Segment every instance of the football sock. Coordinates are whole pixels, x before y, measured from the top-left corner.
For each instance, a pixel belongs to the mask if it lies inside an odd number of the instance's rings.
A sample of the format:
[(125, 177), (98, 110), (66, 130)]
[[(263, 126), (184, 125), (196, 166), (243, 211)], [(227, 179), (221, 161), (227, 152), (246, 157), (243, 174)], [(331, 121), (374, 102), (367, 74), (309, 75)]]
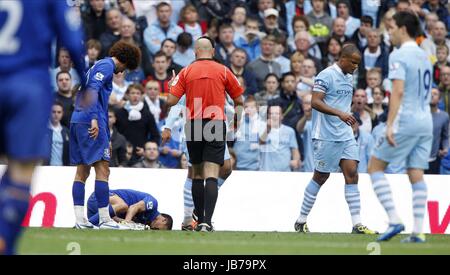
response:
[(108, 182), (97, 180), (95, 182), (95, 194), (97, 201), (98, 205), (98, 209), (100, 218), (100, 222), (107, 222), (111, 220), (111, 218), (109, 214), (109, 189)]
[(390, 224), (397, 224), (402, 223), (396, 211), (392, 196), (391, 190), (388, 182), (383, 172), (375, 172), (370, 175), (372, 182), (374, 191), (377, 195), (378, 199), (384, 208), (388, 215)]
[(204, 201), (205, 193), (204, 180), (202, 179), (193, 179), (192, 182), (192, 195), (196, 212), (198, 215), (198, 222), (203, 224), (204, 220)]
[(427, 201), (427, 187), (425, 182), (421, 181), (414, 184), (412, 184), (413, 202), (413, 209), (414, 219), (413, 234), (418, 234), (422, 233), (424, 215)]
[(192, 196), (192, 179), (188, 178), (186, 178), (184, 186), (184, 191), (183, 195), (184, 199), (184, 214), (183, 225), (187, 225), (191, 224), (192, 220), (192, 215), (194, 207), (194, 204)]
[(218, 195), (218, 179), (214, 178), (208, 178), (206, 179), (205, 192), (205, 217), (204, 222), (208, 224), (208, 225), (212, 225), (211, 223)]
[(74, 181), (72, 189), (72, 193), (74, 206), (75, 213), (76, 223), (83, 223), (85, 219), (84, 216), (84, 209), (85, 189), (85, 184), (79, 181)]
[[(100, 222), (99, 219), (99, 212), (97, 212), (97, 213), (89, 218), (89, 222), (93, 224), (94, 225), (98, 226)], [(109, 216), (111, 217), (115, 217), (115, 212), (111, 205), (110, 204), (108, 208), (109, 210)]]
[(320, 185), (317, 183), (312, 179), (311, 180), (306, 188), (304, 192), (304, 197), (300, 213), (300, 215), (297, 220), (297, 222), (301, 223), (305, 223), (307, 219), (307, 217), (313, 206), (316, 199), (317, 193), (318, 193), (320, 189)]
[(351, 215), (353, 226), (354, 226), (361, 223), (360, 212), (360, 195), (357, 184), (345, 184), (345, 198), (347, 202)]
[(9, 176), (7, 171), (3, 176), (0, 183), (0, 239), (6, 247), (4, 247), (4, 251), (0, 251), (2, 254), (10, 255), (15, 253), (14, 245), (22, 230), (21, 224), (28, 210), (30, 194), (30, 188), (29, 184), (14, 182)]

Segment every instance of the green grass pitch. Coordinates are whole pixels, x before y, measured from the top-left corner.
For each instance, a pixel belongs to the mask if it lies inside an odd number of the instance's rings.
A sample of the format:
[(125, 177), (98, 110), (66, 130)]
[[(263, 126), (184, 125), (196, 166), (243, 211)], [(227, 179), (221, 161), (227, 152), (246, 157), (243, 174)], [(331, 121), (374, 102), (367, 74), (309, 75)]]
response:
[(217, 254), (236, 255), (268, 255), (309, 254), (369, 254), (378, 252), (382, 255), (389, 254), (450, 254), (450, 235), (427, 235), (427, 242), (423, 244), (404, 244), (399, 241), (407, 235), (397, 236), (388, 242), (381, 243), (378, 251), (374, 235), (328, 234), (311, 233), (307, 234), (274, 232), (207, 232), (157, 231), (128, 231), (57, 229), (27, 228), (23, 234), (19, 244), (18, 254), (69, 254), (78, 252), (82, 254), (118, 254), (201, 255)]

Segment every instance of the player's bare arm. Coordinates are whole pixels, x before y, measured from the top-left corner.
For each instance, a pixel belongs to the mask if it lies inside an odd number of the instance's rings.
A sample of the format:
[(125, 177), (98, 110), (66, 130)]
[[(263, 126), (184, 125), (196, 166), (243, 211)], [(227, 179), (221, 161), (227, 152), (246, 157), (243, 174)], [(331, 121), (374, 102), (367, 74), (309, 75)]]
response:
[(125, 220), (128, 222), (132, 222), (133, 219), (138, 213), (146, 211), (145, 210), (145, 204), (142, 200), (137, 203), (130, 206), (129, 207), (126, 213), (126, 215)]
[(392, 146), (396, 146), (396, 143), (394, 137), (393, 128), (393, 124), (396, 117), (401, 104), (404, 92), (404, 81), (402, 80), (394, 79), (392, 85), (393, 85), (392, 94), (390, 100), (389, 109), (389, 113), (386, 128), (386, 136), (388, 143)]

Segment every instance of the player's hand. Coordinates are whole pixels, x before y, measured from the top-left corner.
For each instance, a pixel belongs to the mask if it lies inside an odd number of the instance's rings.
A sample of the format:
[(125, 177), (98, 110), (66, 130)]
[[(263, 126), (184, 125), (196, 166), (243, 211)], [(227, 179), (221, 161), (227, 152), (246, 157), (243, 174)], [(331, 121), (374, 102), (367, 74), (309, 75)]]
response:
[(443, 158), (448, 154), (448, 149), (443, 149), (445, 150), (439, 150), (439, 155), (442, 159)]
[(290, 166), (293, 170), (297, 170), (300, 166), (301, 162), (300, 160), (291, 160), (290, 162)]
[(88, 129), (89, 135), (91, 138), (96, 139), (98, 136), (99, 130), (98, 123), (96, 119), (92, 119), (94, 120), (91, 120), (91, 128)]
[(392, 146), (396, 147), (397, 145), (394, 138), (394, 134), (393, 127), (391, 126), (386, 126), (386, 138), (389, 144)]
[(172, 71), (172, 77), (169, 81), (168, 84), (169, 88), (172, 87), (172, 84), (176, 77), (175, 71), (173, 69)]
[(355, 118), (354, 119), (353, 115), (348, 113), (342, 112), (341, 114), (340, 112), (339, 118), (348, 125), (351, 126), (357, 122)]
[(165, 128), (162, 132), (161, 136), (162, 140), (161, 145), (163, 145), (170, 140), (171, 136), (171, 129)]

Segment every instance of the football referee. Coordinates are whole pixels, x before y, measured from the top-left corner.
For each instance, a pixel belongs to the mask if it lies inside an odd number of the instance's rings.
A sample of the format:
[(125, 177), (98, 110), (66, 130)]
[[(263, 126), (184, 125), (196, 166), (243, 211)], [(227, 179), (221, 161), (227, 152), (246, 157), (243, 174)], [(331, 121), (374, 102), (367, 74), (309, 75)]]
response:
[(199, 224), (195, 230), (200, 231), (213, 231), (211, 222), (218, 194), (218, 180), (220, 166), (224, 164), (224, 156), (226, 137), (226, 132), (224, 108), (226, 95), (227, 93), (233, 100), (239, 118), (243, 103), (243, 90), (234, 74), (225, 66), (213, 60), (215, 51), (213, 39), (203, 36), (196, 40), (195, 47), (196, 60), (191, 64), (180, 71), (178, 75), (173, 77), (169, 85), (170, 89), (167, 102), (170, 107), (176, 104), (181, 97), (186, 93), (186, 124), (185, 128), (188, 151), (193, 170), (192, 194)]

